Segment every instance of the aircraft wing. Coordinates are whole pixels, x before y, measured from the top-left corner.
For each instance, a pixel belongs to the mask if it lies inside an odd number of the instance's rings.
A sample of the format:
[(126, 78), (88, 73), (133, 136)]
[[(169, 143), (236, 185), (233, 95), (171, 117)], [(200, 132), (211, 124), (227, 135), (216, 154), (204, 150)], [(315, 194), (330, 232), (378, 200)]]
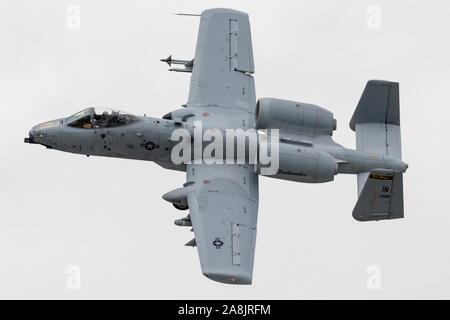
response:
[(187, 197), (193, 229), (195, 236), (195, 242), (198, 250), (202, 271), (205, 276), (216, 281), (235, 284), (251, 284), (255, 249), (258, 203), (258, 177), (253, 170), (253, 166), (237, 165), (224, 165), (187, 164), (187, 180), (195, 186), (195, 191), (191, 192)]
[(229, 9), (212, 9), (202, 12), (193, 67), (192, 72), (188, 102), (188, 106), (225, 106), (242, 108), (253, 114), (255, 106), (255, 93), (253, 77), (249, 74), (254, 73), (254, 64), (249, 19), (247, 13)]
[[(258, 176), (255, 172), (254, 165), (230, 164), (186, 164), (187, 182), (185, 186), (192, 185), (191, 191), (187, 197), (190, 215), (203, 274), (213, 280), (226, 283), (243, 284), (250, 284), (252, 279), (258, 208)], [(228, 129), (237, 128), (245, 129), (254, 128), (254, 111), (256, 104), (254, 81), (251, 75), (254, 71), (249, 19), (246, 13), (228, 9), (210, 9), (202, 13), (191, 79), (187, 109), (193, 110), (194, 116), (188, 118), (187, 122), (202, 121), (204, 127)]]

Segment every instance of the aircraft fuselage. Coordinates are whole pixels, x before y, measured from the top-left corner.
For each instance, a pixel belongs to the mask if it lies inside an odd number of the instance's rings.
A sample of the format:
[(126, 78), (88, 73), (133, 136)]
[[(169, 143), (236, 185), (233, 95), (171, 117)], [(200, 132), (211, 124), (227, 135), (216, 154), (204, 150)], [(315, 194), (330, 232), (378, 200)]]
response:
[[(91, 120), (85, 123), (81, 122), (75, 127), (69, 123), (71, 117), (59, 119), (36, 125), (30, 131), (26, 142), (37, 143), (52, 149), (91, 156), (113, 157), (140, 160), (153, 161), (168, 169), (185, 171), (185, 164), (174, 164), (171, 156), (172, 150), (179, 141), (172, 141), (171, 137), (174, 130), (182, 128), (193, 134), (195, 125), (191, 122), (180, 122), (169, 119), (154, 118), (145, 116), (134, 116), (129, 123), (109, 127), (96, 124), (91, 115)], [(332, 181), (337, 173), (353, 174), (369, 171), (374, 168), (387, 168), (400, 171), (406, 171), (406, 165), (401, 160), (377, 154), (344, 148), (336, 143), (323, 143), (319, 142), (309, 145), (279, 141), (279, 168), (275, 174), (268, 176), (276, 178), (300, 182), (315, 183)], [(248, 144), (246, 144), (246, 158), (248, 164)], [(202, 150), (207, 146), (208, 142), (203, 141)], [(225, 140), (223, 154), (226, 155)], [(260, 173), (260, 169), (258, 165), (256, 170)], [(195, 153), (192, 152), (192, 161)], [(258, 149), (260, 143), (258, 139)]]

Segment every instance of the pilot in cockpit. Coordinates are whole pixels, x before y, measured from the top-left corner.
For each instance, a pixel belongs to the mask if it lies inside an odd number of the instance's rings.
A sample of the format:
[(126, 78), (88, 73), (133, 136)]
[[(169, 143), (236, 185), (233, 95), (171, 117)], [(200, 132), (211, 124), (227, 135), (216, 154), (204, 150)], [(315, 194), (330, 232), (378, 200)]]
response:
[(109, 128), (124, 125), (137, 120), (138, 118), (134, 116), (116, 111), (105, 111), (101, 113), (96, 110), (93, 108), (88, 108), (68, 118), (66, 122), (67, 122), (68, 126), (79, 128), (88, 129)]

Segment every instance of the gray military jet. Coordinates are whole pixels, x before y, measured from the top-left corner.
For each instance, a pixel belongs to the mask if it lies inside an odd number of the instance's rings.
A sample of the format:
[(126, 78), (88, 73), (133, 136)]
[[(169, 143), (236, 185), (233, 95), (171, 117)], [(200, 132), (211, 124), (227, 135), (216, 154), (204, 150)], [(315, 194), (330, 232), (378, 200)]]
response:
[[(227, 129), (258, 130), (257, 149), (262, 149), (262, 142), (270, 140), (268, 149), (277, 154), (277, 168), (268, 177), (301, 182), (318, 183), (333, 181), (336, 174), (357, 174), (358, 198), (352, 216), (359, 221), (404, 218), (402, 173), (409, 167), (401, 159), (401, 150), (398, 83), (374, 80), (368, 82), (350, 122), (350, 128), (356, 132), (356, 150), (346, 149), (331, 139), (337, 123), (331, 112), (314, 105), (272, 98), (262, 98), (256, 101), (253, 75), (254, 66), (249, 19), (246, 13), (228, 9), (211, 9), (202, 12), (195, 56), (192, 60), (161, 59), (170, 65), (177, 64), (185, 67), (171, 71), (192, 72), (188, 102), (183, 107), (160, 118), (133, 115), (116, 111), (88, 108), (69, 117), (38, 124), (32, 128), (24, 142), (41, 144), (49, 148), (78, 154), (154, 161), (164, 168), (186, 172), (187, 182), (180, 188), (167, 193), (163, 197), (178, 209), (190, 211), (187, 217), (174, 221), (178, 225), (191, 227), (196, 237), (185, 245), (197, 247), (203, 274), (212, 280), (234, 284), (251, 284), (256, 240), (258, 202), (258, 177), (265, 167), (249, 155), (249, 143), (245, 144), (245, 162), (207, 163), (198, 157), (198, 153), (183, 150), (189, 161), (174, 161), (173, 152), (179, 142), (171, 137), (175, 131), (181, 129), (194, 134), (188, 141), (189, 146), (195, 144), (195, 130), (200, 128), (202, 133), (210, 130), (223, 131)], [(200, 147), (204, 150), (206, 144), (201, 140)], [(238, 141), (233, 138), (231, 147)]]

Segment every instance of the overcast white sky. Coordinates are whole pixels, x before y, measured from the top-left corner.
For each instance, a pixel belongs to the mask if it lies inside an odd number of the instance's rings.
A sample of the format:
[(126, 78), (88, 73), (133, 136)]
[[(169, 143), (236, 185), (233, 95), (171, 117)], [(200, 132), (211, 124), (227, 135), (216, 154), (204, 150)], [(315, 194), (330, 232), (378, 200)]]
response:
[[(450, 85), (450, 1), (386, 1), (336, 0), (304, 1), (174, 1), (36, 1), (0, 0), (0, 106), (1, 110), (0, 169), (0, 298), (226, 298), (450, 298), (450, 217), (448, 184)], [(182, 246), (194, 236), (187, 229), (174, 226), (172, 221), (184, 215), (162, 199), (161, 195), (185, 183), (185, 173), (167, 171), (150, 162), (79, 156), (22, 143), (33, 124), (70, 115), (89, 106), (111, 107), (137, 114), (159, 116), (176, 109), (187, 100), (189, 74), (169, 73), (159, 59), (172, 54), (177, 58), (193, 58), (198, 28), (198, 18), (173, 16), (175, 12), (198, 13), (211, 7), (228, 7), (249, 12), (251, 22), (256, 71), (255, 76), (257, 97), (275, 97), (313, 103), (331, 110), (339, 124), (334, 139), (347, 147), (355, 147), (355, 137), (348, 124), (367, 79), (399, 81), (404, 160), (410, 165), (404, 178), (405, 216), (403, 220), (359, 223), (350, 216), (356, 200), (356, 176), (339, 175), (333, 183), (314, 185), (261, 178), (257, 244), (253, 286), (231, 286), (213, 282), (202, 276), (196, 249)], [(68, 290), (66, 268), (73, 264), (81, 269), (81, 289)], [(366, 284), (369, 266), (377, 266), (381, 273), (381, 289), (369, 290)], [(67, 28), (67, 7), (78, 6), (81, 20), (80, 29)], [(380, 9), (380, 28), (371, 20), (372, 4)]]

